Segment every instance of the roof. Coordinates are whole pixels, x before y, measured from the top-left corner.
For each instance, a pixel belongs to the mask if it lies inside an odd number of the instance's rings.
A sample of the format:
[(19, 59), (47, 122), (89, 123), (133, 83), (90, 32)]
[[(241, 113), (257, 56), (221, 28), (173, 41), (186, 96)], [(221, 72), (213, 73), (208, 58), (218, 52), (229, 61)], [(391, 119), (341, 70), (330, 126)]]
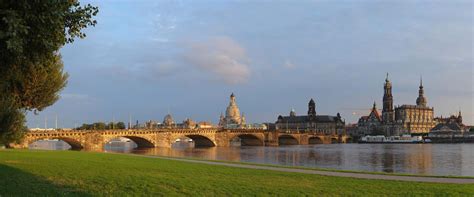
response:
[(456, 122), (452, 122), (450, 123), (440, 123), (435, 126), (431, 131), (460, 131), (462, 130), (461, 126), (457, 123)]
[[(304, 116), (279, 116), (277, 122), (290, 123), (295, 123), (310, 122), (310, 117), (306, 115), (302, 115)], [(317, 122), (336, 122), (341, 120), (336, 116), (322, 115), (316, 115), (314, 121)]]
[(378, 110), (374, 108), (373, 108), (371, 112), (367, 118), (367, 119), (373, 114), (380, 122), (382, 120), (381, 116)]
[(404, 104), (406, 105), (397, 106), (396, 109), (425, 109), (432, 110), (432, 108), (427, 106), (415, 105), (408, 105)]

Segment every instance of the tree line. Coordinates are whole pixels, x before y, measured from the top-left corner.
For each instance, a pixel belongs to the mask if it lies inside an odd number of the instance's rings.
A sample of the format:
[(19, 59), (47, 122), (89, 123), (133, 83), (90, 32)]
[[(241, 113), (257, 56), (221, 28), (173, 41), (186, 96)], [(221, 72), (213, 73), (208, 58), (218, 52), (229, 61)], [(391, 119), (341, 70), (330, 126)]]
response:
[(96, 123), (88, 124), (83, 124), (79, 127), (75, 128), (75, 130), (101, 130), (118, 129), (125, 129), (126, 127), (124, 122), (112, 122), (108, 123), (100, 122), (94, 122)]

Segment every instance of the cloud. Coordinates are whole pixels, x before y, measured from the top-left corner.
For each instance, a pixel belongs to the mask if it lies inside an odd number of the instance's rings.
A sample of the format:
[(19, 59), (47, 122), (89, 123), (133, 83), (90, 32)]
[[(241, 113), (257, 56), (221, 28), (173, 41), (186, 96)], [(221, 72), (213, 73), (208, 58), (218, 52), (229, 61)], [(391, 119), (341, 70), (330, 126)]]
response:
[(245, 49), (232, 39), (228, 37), (223, 36), (221, 37), (214, 37), (201, 42), (193, 42), (188, 45), (188, 49), (184, 54), (184, 58), (186, 62), (202, 70), (214, 75), (217, 79), (221, 80), (228, 84), (239, 84), (247, 82), (250, 76), (250, 70), (248, 65), (249, 59), (246, 54)]
[(286, 60), (284, 64), (283, 65), (285, 68), (292, 69), (296, 67), (296, 65), (292, 62), (290, 60)]

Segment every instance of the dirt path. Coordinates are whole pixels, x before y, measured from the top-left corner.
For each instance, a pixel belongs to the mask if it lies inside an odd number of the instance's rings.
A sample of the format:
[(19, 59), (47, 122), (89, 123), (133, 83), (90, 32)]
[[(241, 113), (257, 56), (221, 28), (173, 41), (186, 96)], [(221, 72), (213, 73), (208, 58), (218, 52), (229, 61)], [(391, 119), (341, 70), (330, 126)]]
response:
[(242, 168), (253, 169), (268, 170), (284, 172), (291, 172), (309, 174), (314, 174), (328, 176), (345, 177), (367, 179), (387, 180), (404, 181), (422, 182), (443, 183), (470, 184), (474, 184), (474, 179), (464, 178), (450, 178), (434, 177), (412, 176), (383, 175), (381, 174), (369, 174), (359, 173), (343, 172), (325, 171), (305, 169), (288, 168), (280, 167), (264, 166), (248, 164), (229, 163), (210, 161), (197, 160), (181, 158), (163, 157), (158, 156), (142, 155), (132, 154), (130, 155), (152, 158), (157, 158), (170, 160), (204, 164), (224, 166)]

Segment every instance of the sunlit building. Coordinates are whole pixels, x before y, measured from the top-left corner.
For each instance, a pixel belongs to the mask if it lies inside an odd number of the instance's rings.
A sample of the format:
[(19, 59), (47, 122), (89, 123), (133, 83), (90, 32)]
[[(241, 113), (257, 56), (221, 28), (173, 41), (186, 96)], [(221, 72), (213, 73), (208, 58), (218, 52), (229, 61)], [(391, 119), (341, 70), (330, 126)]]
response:
[(370, 116), (364, 116), (359, 119), (358, 126), (358, 133), (363, 135), (374, 134), (384, 134), (388, 136), (417, 133), (428, 133), (436, 124), (434, 117), (434, 108), (427, 105), (427, 99), (424, 95), (424, 92), (422, 80), (420, 78), (419, 92), (418, 97), (416, 100), (416, 105), (411, 105), (405, 104), (394, 108), (392, 90), (392, 85), (388, 78), (388, 73), (384, 85), (383, 107), (381, 117), (374, 105), (369, 115)]
[(296, 131), (301, 132), (317, 132), (327, 134), (343, 134), (345, 129), (345, 120), (344, 122), (338, 112), (336, 116), (324, 115), (317, 115), (316, 110), (316, 105), (313, 99), (311, 99), (308, 104), (308, 111), (307, 115), (296, 115), (296, 112), (292, 109), (289, 114), (289, 116), (284, 116), (280, 115), (276, 121), (275, 126), (277, 130)]

